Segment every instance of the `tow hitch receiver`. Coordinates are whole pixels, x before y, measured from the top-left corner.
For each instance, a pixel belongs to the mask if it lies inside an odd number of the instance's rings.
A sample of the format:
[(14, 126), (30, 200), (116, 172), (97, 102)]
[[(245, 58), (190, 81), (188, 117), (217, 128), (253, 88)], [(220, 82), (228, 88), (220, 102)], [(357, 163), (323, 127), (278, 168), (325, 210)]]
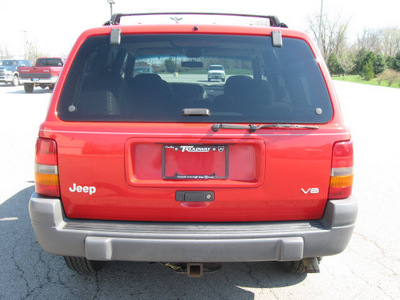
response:
[(188, 263), (187, 266), (187, 273), (188, 277), (202, 277), (203, 275), (203, 264), (201, 263)]
[(210, 273), (215, 272), (221, 269), (221, 267), (222, 267), (220, 263), (205, 263), (207, 264), (199, 263), (161, 263), (161, 264), (166, 266), (172, 270), (177, 273), (185, 274), (189, 277), (196, 278), (202, 277), (204, 272), (205, 273)]

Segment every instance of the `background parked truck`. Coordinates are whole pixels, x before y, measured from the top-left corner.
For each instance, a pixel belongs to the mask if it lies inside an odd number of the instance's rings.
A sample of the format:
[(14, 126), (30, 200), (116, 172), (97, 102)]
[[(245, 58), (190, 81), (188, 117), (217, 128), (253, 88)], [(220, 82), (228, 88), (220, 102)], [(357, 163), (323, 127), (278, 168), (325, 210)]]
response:
[(0, 82), (6, 83), (10, 83), (14, 86), (15, 86), (19, 85), (20, 81), (18, 68), (21, 67), (30, 67), (31, 63), (27, 60), (19, 59), (8, 59), (4, 60), (0, 60)]
[(44, 89), (44, 88), (49, 87), (49, 89), (53, 89), (59, 75), (64, 64), (64, 59), (56, 57), (51, 58), (38, 58), (35, 67), (20, 67), (19, 70), (20, 78), (20, 82), (24, 84), (24, 88), (26, 93), (32, 93), (35, 86), (38, 86)]

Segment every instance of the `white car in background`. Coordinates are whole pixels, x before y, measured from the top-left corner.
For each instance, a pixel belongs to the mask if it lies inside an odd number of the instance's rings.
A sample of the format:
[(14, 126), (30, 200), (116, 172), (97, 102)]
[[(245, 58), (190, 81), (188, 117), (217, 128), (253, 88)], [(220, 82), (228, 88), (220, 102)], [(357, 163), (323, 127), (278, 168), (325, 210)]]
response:
[(223, 83), (225, 80), (225, 71), (223, 66), (221, 65), (210, 65), (209, 69), (208, 70), (208, 81), (210, 81), (213, 79), (217, 79), (222, 81)]

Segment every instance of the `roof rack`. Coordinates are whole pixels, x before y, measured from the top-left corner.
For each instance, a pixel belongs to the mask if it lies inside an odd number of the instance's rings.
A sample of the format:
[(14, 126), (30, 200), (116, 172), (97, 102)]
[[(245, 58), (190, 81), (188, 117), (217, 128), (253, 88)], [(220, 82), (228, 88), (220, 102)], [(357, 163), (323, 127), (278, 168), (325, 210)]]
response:
[(268, 19), (271, 27), (280, 27), (285, 28), (289, 27), (284, 23), (281, 23), (278, 18), (279, 17), (268, 15), (270, 16), (258, 15), (243, 14), (221, 13), (212, 13), (190, 12), (192, 13), (186, 12), (166, 12), (162, 13), (134, 13), (120, 14), (122, 13), (113, 14), (110, 20), (103, 25), (120, 25), (121, 17), (142, 16), (163, 15), (193, 15), (224, 16), (240, 17), (259, 18)]

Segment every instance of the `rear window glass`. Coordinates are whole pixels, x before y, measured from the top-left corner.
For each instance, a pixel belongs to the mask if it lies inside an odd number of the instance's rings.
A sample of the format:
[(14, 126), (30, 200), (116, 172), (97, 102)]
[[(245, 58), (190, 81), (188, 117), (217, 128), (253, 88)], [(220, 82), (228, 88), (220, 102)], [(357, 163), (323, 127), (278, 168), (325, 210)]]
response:
[[(288, 123), (327, 123), (333, 116), (329, 95), (318, 65), (307, 43), (302, 40), (289, 38), (283, 38), (283, 48), (273, 47), (271, 38), (266, 36), (184, 35), (122, 35), (120, 45), (110, 45), (110, 36), (91, 37), (82, 45), (71, 67), (60, 98), (58, 113), (61, 119), (68, 121), (170, 122), (222, 122), (267, 123), (281, 122)], [(214, 69), (226, 71), (224, 76), (210, 77), (208, 73)]]
[(209, 70), (218, 70), (223, 71), (224, 70), (223, 66), (210, 66)]
[(62, 66), (63, 64), (62, 59), (56, 58), (40, 58), (42, 59), (38, 59), (36, 63), (36, 66)]

